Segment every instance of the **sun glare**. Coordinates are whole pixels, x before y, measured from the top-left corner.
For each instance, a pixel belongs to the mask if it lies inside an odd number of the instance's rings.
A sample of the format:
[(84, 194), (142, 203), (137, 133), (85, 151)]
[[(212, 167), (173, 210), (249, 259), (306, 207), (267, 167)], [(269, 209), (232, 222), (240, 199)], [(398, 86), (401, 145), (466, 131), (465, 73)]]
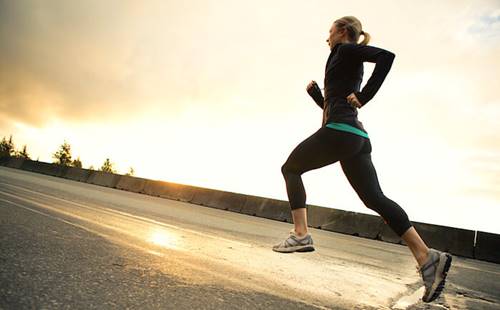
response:
[(172, 248), (177, 248), (178, 243), (178, 239), (172, 234), (171, 233), (164, 230), (157, 229), (153, 231), (152, 231), (148, 239), (149, 242), (162, 247), (169, 248), (174, 249)]

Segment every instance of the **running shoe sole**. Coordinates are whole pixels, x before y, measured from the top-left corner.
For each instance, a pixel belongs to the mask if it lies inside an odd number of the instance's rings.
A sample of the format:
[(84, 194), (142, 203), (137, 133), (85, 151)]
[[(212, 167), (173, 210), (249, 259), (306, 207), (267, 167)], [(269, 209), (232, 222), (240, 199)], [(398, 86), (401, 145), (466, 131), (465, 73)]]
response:
[(310, 252), (315, 250), (314, 246), (312, 245), (302, 245), (300, 246), (294, 246), (283, 248), (273, 248), (274, 251), (282, 253), (301, 252)]
[(452, 256), (447, 253), (440, 253), (440, 258), (437, 270), (442, 272), (436, 272), (438, 273), (435, 278), (430, 291), (429, 296), (432, 296), (428, 300), (422, 299), (425, 302), (430, 302), (436, 299), (440, 294), (444, 288), (445, 283), (448, 271), (451, 265), (452, 260)]

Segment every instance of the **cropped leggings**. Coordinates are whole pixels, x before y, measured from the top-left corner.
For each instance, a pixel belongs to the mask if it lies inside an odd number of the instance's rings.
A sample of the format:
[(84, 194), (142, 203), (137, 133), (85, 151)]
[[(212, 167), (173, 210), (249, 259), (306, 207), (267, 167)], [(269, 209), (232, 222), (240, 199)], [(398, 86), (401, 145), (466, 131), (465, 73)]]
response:
[(325, 127), (322, 127), (296, 147), (289, 156), (282, 168), (282, 172), (285, 179), (289, 202), (292, 210), (306, 207), (306, 195), (301, 176), (305, 172), (323, 167), (340, 161), (341, 167), (349, 182), (367, 208), (376, 211), (396, 234), (400, 237), (412, 226), (406, 213), (398, 204), (385, 196), (380, 187), (375, 169), (371, 160), (371, 154), (372, 148), (369, 139), (354, 134)]

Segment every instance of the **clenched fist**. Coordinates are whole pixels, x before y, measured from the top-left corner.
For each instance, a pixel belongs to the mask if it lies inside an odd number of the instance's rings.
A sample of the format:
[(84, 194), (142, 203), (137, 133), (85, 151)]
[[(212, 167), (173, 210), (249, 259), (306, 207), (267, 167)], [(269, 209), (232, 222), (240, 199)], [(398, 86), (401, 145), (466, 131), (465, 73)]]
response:
[(317, 87), (318, 89), (319, 87), (315, 81), (313, 80), (307, 85), (306, 90), (309, 94), (312, 90), (312, 89)]
[(362, 106), (362, 105), (358, 99), (355, 95), (354, 93), (351, 93), (347, 98), (348, 103), (352, 106), (356, 108), (361, 108)]

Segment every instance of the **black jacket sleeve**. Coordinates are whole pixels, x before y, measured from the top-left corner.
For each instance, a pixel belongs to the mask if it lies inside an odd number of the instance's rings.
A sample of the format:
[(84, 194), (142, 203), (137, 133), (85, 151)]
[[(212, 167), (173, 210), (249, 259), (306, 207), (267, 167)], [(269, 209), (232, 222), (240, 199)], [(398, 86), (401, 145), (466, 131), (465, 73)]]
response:
[(381, 86), (391, 68), (395, 55), (394, 53), (377, 47), (366, 45), (354, 44), (350, 44), (348, 48), (344, 48), (342, 52), (346, 57), (351, 58), (356, 61), (365, 62), (371, 62), (376, 64), (371, 76), (361, 91), (354, 92), (354, 93), (363, 106), (374, 97)]
[(324, 98), (319, 87), (316, 84), (316, 87), (312, 87), (308, 92), (308, 93), (313, 99), (318, 106), (322, 109), (324, 108)]

